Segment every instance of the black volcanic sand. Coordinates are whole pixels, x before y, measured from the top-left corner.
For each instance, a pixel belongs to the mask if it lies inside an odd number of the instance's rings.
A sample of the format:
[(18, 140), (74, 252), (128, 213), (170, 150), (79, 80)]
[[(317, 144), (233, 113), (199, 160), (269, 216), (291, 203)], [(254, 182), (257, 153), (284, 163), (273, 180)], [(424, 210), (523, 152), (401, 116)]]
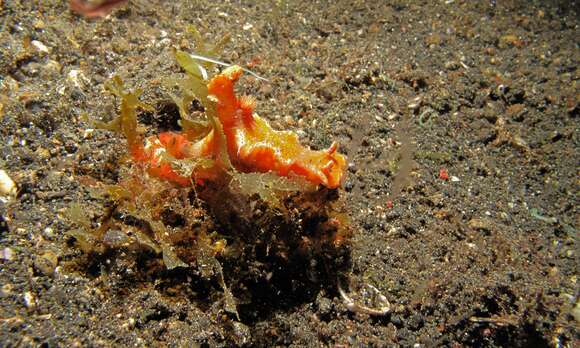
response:
[[(4, 197), (0, 204), (0, 341), (2, 346), (160, 346), (183, 347), (277, 346), (528, 347), (579, 347), (578, 262), (578, 139), (580, 35), (577, 1), (390, 1), (379, 4), (365, 1), (225, 3), (205, 1), (131, 1), (102, 19), (88, 20), (70, 12), (66, 1), (15, 1), (0, 1), (0, 152), (0, 167), (19, 185), (17, 197)], [(67, 233), (75, 227), (65, 214), (72, 204), (82, 203), (86, 215), (96, 224), (106, 201), (94, 195), (93, 185), (115, 183), (119, 176), (118, 163), (125, 150), (125, 140), (107, 131), (92, 130), (84, 115), (108, 121), (117, 114), (119, 101), (104, 91), (103, 84), (116, 73), (132, 88), (143, 88), (142, 100), (157, 110), (140, 114), (140, 120), (150, 133), (174, 128), (178, 115), (164, 80), (181, 72), (173, 57), (172, 46), (194, 52), (193, 41), (184, 33), (193, 24), (209, 42), (232, 35), (220, 59), (247, 67), (270, 80), (268, 84), (246, 75), (237, 90), (257, 97), (257, 112), (279, 129), (296, 130), (304, 143), (320, 150), (336, 140), (351, 162), (347, 179), (339, 193), (346, 201), (354, 233), (349, 251), (350, 266), (341, 272), (342, 281), (335, 282), (332, 274), (312, 280), (319, 285), (304, 289), (285, 288), (276, 293), (250, 289), (251, 298), (237, 299), (240, 320), (226, 310), (220, 287), (204, 281), (195, 269), (149, 272), (146, 258), (127, 251), (88, 262)], [(391, 312), (380, 317), (351, 311), (338, 291), (340, 283), (348, 295), (363, 302), (374, 288), (390, 301)]]

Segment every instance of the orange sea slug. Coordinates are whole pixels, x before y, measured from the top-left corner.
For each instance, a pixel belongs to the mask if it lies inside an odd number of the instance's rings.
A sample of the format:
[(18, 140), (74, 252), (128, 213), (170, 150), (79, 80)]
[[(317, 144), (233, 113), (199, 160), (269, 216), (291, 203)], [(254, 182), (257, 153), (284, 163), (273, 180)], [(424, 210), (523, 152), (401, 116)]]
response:
[[(346, 158), (337, 151), (337, 143), (333, 143), (327, 150), (315, 151), (301, 145), (296, 134), (288, 131), (276, 131), (262, 118), (253, 113), (255, 102), (251, 97), (237, 97), (234, 92), (234, 84), (244, 71), (238, 66), (231, 66), (209, 81), (208, 93), (216, 102), (216, 112), (223, 129), (229, 159), (236, 169), (243, 172), (272, 172), (282, 176), (300, 176), (315, 184), (321, 184), (330, 188), (338, 188), (345, 176)], [(165, 152), (175, 159), (199, 158), (208, 157), (215, 158), (220, 151), (214, 130), (197, 142), (190, 142), (185, 134), (170, 132), (161, 133), (158, 137), (149, 138), (144, 150), (146, 155), (138, 161), (147, 163), (149, 174), (183, 185), (191, 183), (190, 178), (179, 175), (172, 168), (169, 162), (162, 160), (161, 153)], [(207, 170), (200, 173), (196, 172), (191, 175), (198, 179), (211, 178), (215, 173)]]
[(301, 145), (296, 134), (288, 131), (274, 131), (265, 120), (252, 112), (256, 104), (251, 97), (236, 97), (234, 90), (234, 84), (244, 71), (238, 66), (231, 66), (215, 77), (208, 83), (208, 92), (217, 98), (217, 113), (224, 130), (226, 137), (227, 147), (230, 158), (236, 168), (244, 172), (266, 172), (271, 171), (281, 176), (297, 175), (304, 177), (312, 183), (325, 185), (330, 188), (335, 188), (339, 186), (343, 178), (346, 165), (346, 158), (337, 152), (337, 143), (333, 143), (327, 150), (315, 151)]

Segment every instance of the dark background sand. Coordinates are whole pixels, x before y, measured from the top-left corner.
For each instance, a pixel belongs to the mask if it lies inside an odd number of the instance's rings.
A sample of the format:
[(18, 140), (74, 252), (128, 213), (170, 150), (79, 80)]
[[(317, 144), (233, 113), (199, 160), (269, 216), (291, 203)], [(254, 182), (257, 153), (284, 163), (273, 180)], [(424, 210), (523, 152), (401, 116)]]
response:
[[(313, 346), (481, 346), (490, 347), (537, 346), (578, 347), (578, 137), (580, 33), (576, 1), (353, 1), (287, 2), (131, 1), (103, 19), (87, 20), (69, 12), (66, 1), (5, 1), (0, 1), (0, 104), (0, 165), (19, 185), (19, 196), (0, 203), (2, 217), (0, 251), (0, 341), (2, 346)], [(116, 162), (124, 150), (123, 141), (106, 131), (90, 131), (80, 115), (85, 112), (94, 118), (112, 119), (119, 102), (103, 91), (103, 82), (116, 73), (130, 86), (144, 89), (143, 100), (156, 107), (157, 113), (144, 115), (142, 121), (151, 130), (167, 128), (177, 117), (162, 79), (178, 72), (170, 47), (194, 50), (184, 34), (187, 24), (193, 24), (210, 41), (231, 33), (232, 39), (221, 59), (251, 68), (272, 81), (268, 84), (244, 77), (239, 89), (258, 98), (257, 112), (280, 129), (298, 129), (305, 143), (320, 149), (337, 139), (353, 164), (344, 191), (355, 230), (350, 277), (351, 293), (372, 284), (391, 301), (392, 314), (378, 318), (349, 312), (336, 292), (320, 290), (301, 297), (270, 300), (271, 311), (245, 304), (242, 323), (223, 315), (223, 303), (196, 293), (195, 278), (173, 274), (170, 288), (154, 277), (135, 281), (134, 270), (113, 257), (94, 269), (70, 268), (80, 256), (64, 233), (72, 228), (63, 213), (74, 202), (84, 202), (93, 218), (103, 202), (91, 197), (88, 183), (115, 181)], [(402, 159), (413, 159), (404, 182), (394, 180)], [(446, 170), (450, 180), (440, 179), (440, 169)]]

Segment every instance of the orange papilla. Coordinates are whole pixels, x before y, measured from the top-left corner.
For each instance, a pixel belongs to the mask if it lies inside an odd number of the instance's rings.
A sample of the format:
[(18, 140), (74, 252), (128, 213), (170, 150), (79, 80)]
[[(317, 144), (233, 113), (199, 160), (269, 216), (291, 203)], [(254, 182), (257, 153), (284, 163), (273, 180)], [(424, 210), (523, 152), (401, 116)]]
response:
[(177, 159), (181, 159), (185, 158), (187, 154), (186, 149), (190, 144), (185, 135), (172, 132), (164, 132), (159, 134), (158, 139), (165, 149), (169, 154)]
[(142, 162), (147, 160), (148, 156), (145, 151), (142, 142), (141, 142), (133, 144), (129, 144), (129, 151), (134, 160), (138, 162)]
[(129, 144), (129, 150), (132, 157), (135, 162), (142, 164), (150, 175), (161, 179), (176, 183), (182, 186), (186, 186), (191, 184), (191, 179), (187, 177), (179, 175), (172, 169), (171, 164), (161, 159), (158, 154), (159, 149), (165, 151), (175, 158), (180, 159), (185, 158), (185, 149), (188, 144), (188, 142), (183, 135), (177, 133), (165, 132), (148, 139), (149, 144), (146, 148), (139, 136), (132, 144)]
[(160, 164), (152, 165), (147, 170), (149, 174), (155, 177), (169, 181), (178, 184), (182, 186), (186, 186), (191, 185), (191, 179), (187, 177), (182, 176), (176, 173), (172, 168), (170, 164), (165, 162)]

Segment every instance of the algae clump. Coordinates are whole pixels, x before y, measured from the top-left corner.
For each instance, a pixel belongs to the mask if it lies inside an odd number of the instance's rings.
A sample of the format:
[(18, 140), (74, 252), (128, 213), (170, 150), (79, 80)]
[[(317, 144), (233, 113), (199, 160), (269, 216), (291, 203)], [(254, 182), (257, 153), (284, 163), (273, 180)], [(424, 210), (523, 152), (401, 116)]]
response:
[[(199, 62), (193, 55), (174, 49), (175, 59), (185, 72), (183, 76), (166, 80), (172, 87), (177, 86), (178, 95), (171, 95), (179, 113), (183, 136), (190, 141), (200, 140), (213, 131), (218, 151), (209, 156), (194, 158), (178, 158), (169, 151), (161, 152), (154, 159), (179, 176), (189, 180), (177, 183), (151, 174), (149, 170), (148, 144), (158, 140), (144, 139), (138, 121), (138, 110), (154, 110), (139, 99), (140, 91), (126, 91), (120, 77), (114, 77), (105, 88), (120, 99), (120, 116), (107, 123), (94, 121), (95, 127), (119, 133), (126, 139), (130, 160), (122, 162), (116, 185), (100, 185), (107, 205), (96, 229), (80, 215), (81, 207), (72, 208), (71, 220), (80, 227), (70, 233), (84, 253), (94, 255), (88, 262), (99, 262), (99, 255), (124, 255), (123, 250), (130, 250), (145, 280), (161, 264), (166, 271), (179, 269), (210, 283), (216, 282), (223, 296), (225, 311), (237, 315), (237, 298), (252, 298), (252, 292), (258, 289), (278, 294), (283, 291), (304, 291), (304, 296), (313, 288), (334, 286), (337, 272), (348, 267), (350, 260), (348, 250), (351, 231), (348, 217), (337, 189), (320, 188), (300, 177), (282, 177), (272, 173), (242, 173), (233, 166), (227, 151), (225, 134), (216, 112), (216, 102), (208, 93), (208, 71), (213, 65), (212, 61)], [(227, 39), (212, 46), (206, 45), (195, 30), (190, 30), (200, 54), (215, 56)], [(213, 171), (219, 174), (210, 180), (196, 181), (196, 172)], [(203, 113), (192, 113), (190, 109), (195, 100), (203, 106)]]

